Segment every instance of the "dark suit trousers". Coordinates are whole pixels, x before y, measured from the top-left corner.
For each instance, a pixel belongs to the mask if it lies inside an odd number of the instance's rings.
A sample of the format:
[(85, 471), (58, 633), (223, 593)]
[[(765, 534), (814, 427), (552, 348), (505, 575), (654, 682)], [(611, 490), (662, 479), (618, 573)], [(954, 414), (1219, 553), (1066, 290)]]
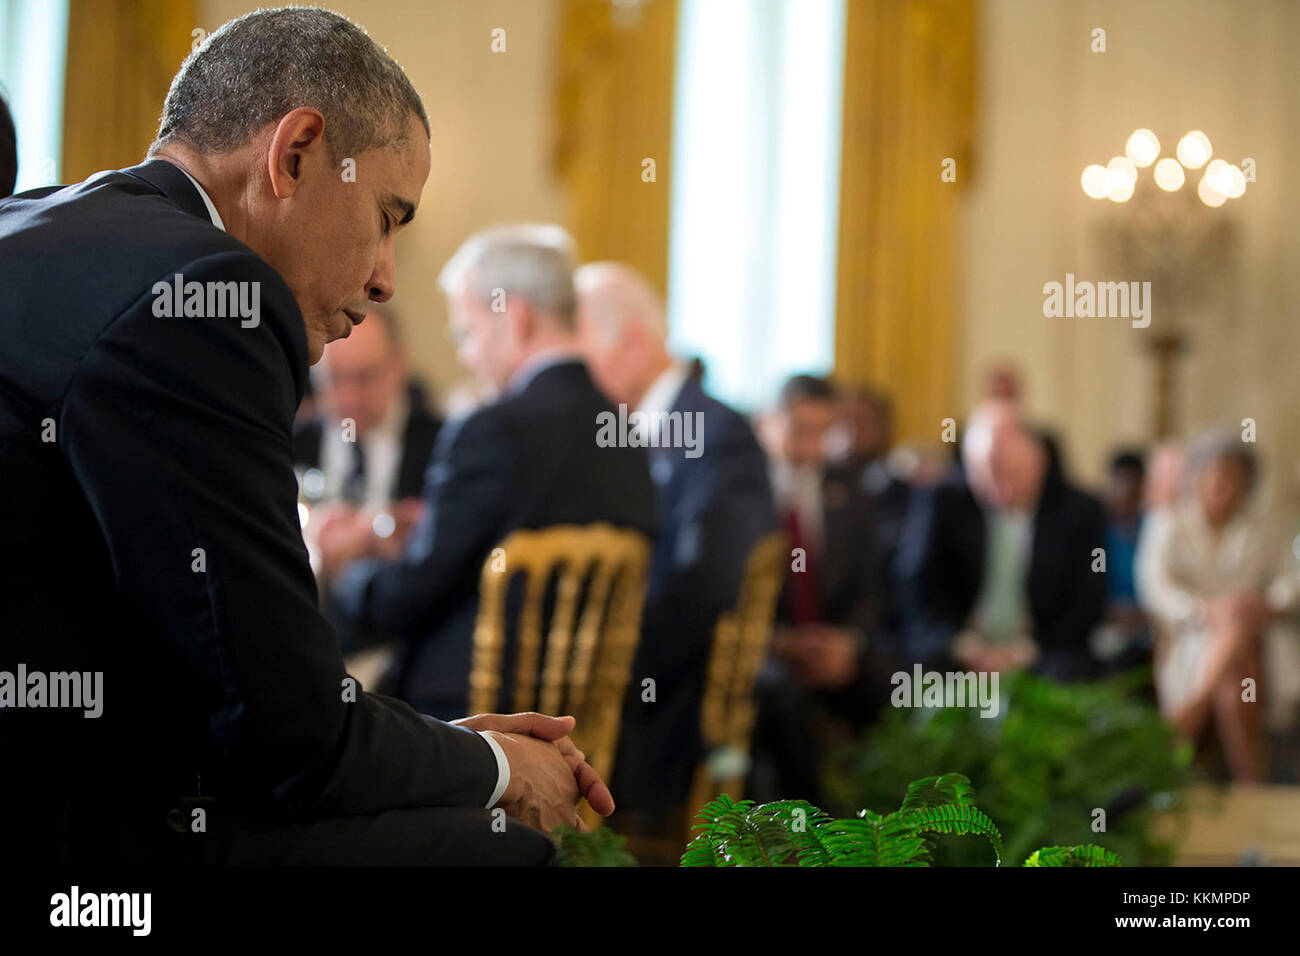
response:
[[(556, 864), (555, 846), (542, 832), (486, 809), (469, 807), (417, 807), (349, 817), (297, 820), (262, 818), (233, 814), (221, 803), (183, 802), (170, 811), (158, 804), (89, 799), (64, 801), (62, 806), (8, 806), (0, 799), (0, 837), (17, 858), (37, 866), (163, 866), (543, 866)], [(206, 831), (197, 834), (190, 829), (194, 806), (206, 806)]]

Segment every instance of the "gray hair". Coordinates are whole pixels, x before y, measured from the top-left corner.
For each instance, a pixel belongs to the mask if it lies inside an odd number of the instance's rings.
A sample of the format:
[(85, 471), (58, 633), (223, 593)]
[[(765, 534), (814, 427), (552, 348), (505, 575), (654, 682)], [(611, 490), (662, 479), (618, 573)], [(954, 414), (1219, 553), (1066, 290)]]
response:
[(447, 295), (456, 294), (465, 286), (473, 300), (488, 307), (499, 294), (517, 295), (538, 311), (553, 316), (566, 330), (573, 330), (576, 307), (576, 297), (573, 280), (576, 251), (572, 238), (559, 226), (547, 224), (517, 224), (487, 228), (471, 236), (445, 265), (439, 277), (439, 286)]
[(616, 338), (632, 322), (638, 322), (660, 342), (667, 342), (668, 327), (664, 303), (656, 291), (643, 275), (631, 266), (613, 260), (583, 264), (575, 273), (574, 280), (581, 307), (594, 325), (610, 338)]
[(178, 141), (211, 153), (225, 153), (248, 143), (255, 133), (298, 107), (319, 109), (326, 122), (325, 140), (334, 163), (372, 148), (402, 143), (409, 115), (414, 112), (429, 134), (429, 122), (422, 102), (400, 66), (359, 27), (338, 14), (315, 7), (286, 7), (252, 12), (227, 22), (184, 60), (169, 89), (151, 155), (168, 142)]
[(1227, 460), (1236, 462), (1241, 468), (1245, 481), (1247, 494), (1253, 493), (1258, 485), (1260, 467), (1258, 455), (1248, 443), (1242, 441), (1239, 432), (1229, 428), (1216, 428), (1203, 433), (1191, 443), (1184, 474), (1194, 477), (1207, 467), (1217, 462)]

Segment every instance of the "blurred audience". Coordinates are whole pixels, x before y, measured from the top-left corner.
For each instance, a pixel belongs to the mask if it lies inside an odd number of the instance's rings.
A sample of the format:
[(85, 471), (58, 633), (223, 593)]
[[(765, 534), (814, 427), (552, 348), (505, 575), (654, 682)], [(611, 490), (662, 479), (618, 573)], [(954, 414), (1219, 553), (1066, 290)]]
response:
[[(765, 459), (747, 419), (706, 394), (691, 365), (668, 352), (665, 306), (646, 280), (630, 267), (610, 262), (582, 266), (576, 273), (580, 347), (597, 385), (614, 402), (646, 415), (698, 416), (702, 429), (702, 452), (693, 457), (686, 448), (649, 447), (651, 471), (658, 494), (659, 534), (655, 542), (644, 613), (643, 633), (627, 699), (613, 785), (619, 799), (619, 830), (641, 833), (680, 823), (669, 811), (679, 810), (687, 799), (694, 769), (703, 757), (698, 716), (717, 617), (735, 606), (748, 555), (759, 539), (774, 528), (773, 504)], [(641, 680), (655, 679), (656, 700), (643, 701)]]
[(598, 415), (610, 407), (593, 383), (577, 347), (572, 242), (558, 226), (519, 225), (490, 228), (470, 238), (446, 266), (439, 280), (448, 297), (450, 329), (462, 364), (497, 392), (497, 399), (441, 429), (423, 492), (425, 511), (399, 559), (383, 559), (377, 537), (344, 542), (337, 553), (326, 556), (326, 566), (343, 568), (332, 581), (331, 600), (336, 612), (361, 633), (393, 633), (401, 639), (396, 661), (385, 681), (386, 688), (426, 713), (439, 717), (465, 713), (480, 574), (490, 552), (514, 529), (603, 522), (653, 533), (657, 522), (655, 494), (643, 448), (599, 446), (596, 441)]
[(872, 639), (882, 612), (881, 593), (885, 585), (874, 544), (871, 500), (857, 480), (829, 466), (828, 436), (836, 417), (838, 395), (829, 380), (809, 375), (795, 375), (783, 385), (774, 410), (762, 420), (761, 433), (769, 457), (780, 519), (791, 550), (791, 566), (780, 601), (770, 660), (760, 678), (754, 745), (753, 787), (763, 796), (780, 793), (816, 801), (819, 793), (818, 774), (822, 751), (840, 727), (860, 728), (887, 697), (888, 658)]
[(1105, 551), (1108, 598), (1105, 619), (1093, 636), (1092, 646), (1095, 654), (1112, 670), (1120, 671), (1148, 662), (1150, 658), (1150, 639), (1148, 622), (1137, 598), (1135, 560), (1144, 521), (1145, 468), (1141, 452), (1127, 450), (1117, 453), (1111, 460), (1103, 489), (1103, 500), (1107, 515)]
[(995, 364), (988, 370), (986, 382), (986, 399), (1003, 400), (1019, 403), (1023, 401), (1024, 388), (1022, 382), (1022, 374), (1018, 365), (1010, 361), (1004, 361)]
[(830, 433), (828, 446), (831, 461), (827, 472), (833, 481), (841, 481), (854, 485), (866, 496), (870, 514), (869, 562), (877, 577), (872, 627), (878, 642), (893, 640), (901, 628), (900, 612), (895, 590), (890, 584), (896, 572), (897, 553), (910, 499), (912, 479), (925, 480), (923, 460), (911, 450), (898, 454), (890, 454), (893, 443), (893, 411), (891, 402), (884, 394), (865, 386), (841, 386), (838, 391), (836, 422)]
[(834, 466), (846, 474), (855, 477), (874, 465), (882, 465), (892, 445), (892, 408), (887, 397), (866, 386), (855, 385), (839, 387), (835, 410), (835, 418), (827, 437), (827, 453)]
[(306, 536), (331, 560), (321, 568), (327, 577), (337, 570), (332, 559), (348, 552), (350, 538), (367, 539), (376, 530), (390, 557), (398, 554), (407, 532), (420, 515), (420, 489), (442, 421), (428, 407), (422, 388), (412, 380), (396, 317), (388, 308), (372, 303), (363, 321), (346, 337), (330, 344), (315, 369), (316, 414), (295, 426), (294, 457), (304, 498), (313, 505)]
[(1213, 729), (1231, 778), (1245, 782), (1262, 782), (1267, 776), (1266, 734), (1269, 727), (1283, 732), (1294, 725), (1300, 693), (1300, 669), (1296, 662), (1297, 634), (1291, 624), (1300, 599), (1293, 563), (1278, 524), (1252, 502), (1260, 468), (1253, 450), (1232, 432), (1206, 434), (1191, 449), (1187, 465), (1190, 493), (1174, 501), (1158, 534), (1145, 536), (1138, 560), (1142, 601), (1161, 626), (1156, 649), (1156, 685), (1161, 708), (1186, 737), (1200, 741)]
[(962, 471), (934, 488), (915, 490), (899, 555), (900, 598), (904, 617), (903, 647), (908, 658), (939, 670), (1005, 671), (1030, 668), (1039, 673), (1068, 680), (1096, 677), (1101, 668), (1090, 652), (1087, 639), (1104, 614), (1107, 577), (1093, 568), (1105, 538), (1105, 518), (1099, 501), (1069, 483), (1041, 435), (1027, 425), (1015, 400), (987, 399), (971, 414), (962, 443)]
[(442, 420), (431, 411), (423, 389), (412, 378), (397, 319), (387, 307), (371, 304), (365, 320), (346, 337), (327, 346), (322, 361), (314, 369), (317, 415), (294, 428), (295, 464), (321, 471), (320, 502), (343, 501), (357, 507), (382, 507), (393, 501), (418, 496)]

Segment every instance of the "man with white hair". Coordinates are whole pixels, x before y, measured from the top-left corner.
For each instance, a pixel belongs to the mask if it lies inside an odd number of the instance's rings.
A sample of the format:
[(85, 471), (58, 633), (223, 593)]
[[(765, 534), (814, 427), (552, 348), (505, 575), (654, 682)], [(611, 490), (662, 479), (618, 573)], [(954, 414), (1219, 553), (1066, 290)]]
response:
[[(580, 345), (597, 384), (613, 401), (639, 414), (640, 423), (668, 422), (658, 430), (668, 433), (677, 421), (698, 423), (694, 431), (683, 427), (674, 434), (694, 436), (691, 446), (646, 435), (658, 497), (660, 533), (655, 546), (644, 618), (643, 636), (626, 707), (615, 780), (622, 810), (619, 828), (646, 831), (654, 822), (667, 823), (669, 811), (687, 799), (692, 773), (702, 755), (697, 718), (714, 627), (720, 614), (734, 606), (750, 548), (775, 525), (765, 458), (745, 417), (707, 395), (688, 366), (668, 352), (665, 306), (646, 279), (626, 264), (604, 262), (585, 265), (576, 272)], [(649, 677), (656, 681), (655, 701), (643, 701), (640, 682)]]
[(957, 663), (978, 671), (1032, 669), (1063, 680), (1098, 676), (1100, 666), (1088, 651), (1088, 637), (1105, 612), (1106, 576), (1096, 562), (1104, 546), (1105, 520), (1100, 502), (1066, 482), (1042, 435), (1026, 425), (1017, 401), (995, 397), (980, 404), (969, 418), (962, 446), (963, 477), (957, 476), (919, 494), (900, 545), (901, 598), (904, 610), (904, 653), (915, 661), (943, 668)]
[(387, 681), (393, 693), (434, 717), (463, 712), (467, 704), (473, 630), (482, 565), (493, 549), (514, 529), (604, 522), (653, 534), (656, 526), (654, 494), (644, 450), (624, 443), (609, 448), (597, 441), (597, 422), (611, 410), (583, 363), (576, 344), (572, 241), (558, 226), (514, 225), (491, 228), (472, 236), (446, 265), (439, 281), (448, 298), (450, 331), (462, 363), (498, 396), (460, 420), (445, 424), (436, 444), (422, 495), (426, 508), (400, 560), (378, 558), (379, 540), (372, 539), (369, 553), (327, 555), (326, 564), (337, 568), (358, 557), (333, 580), (333, 608), (360, 633), (397, 635), (400, 651)]

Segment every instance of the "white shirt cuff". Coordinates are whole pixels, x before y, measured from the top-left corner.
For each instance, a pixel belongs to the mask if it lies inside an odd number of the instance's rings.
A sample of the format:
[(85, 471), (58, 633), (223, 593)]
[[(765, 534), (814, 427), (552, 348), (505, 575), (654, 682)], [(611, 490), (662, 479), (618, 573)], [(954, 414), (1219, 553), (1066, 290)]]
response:
[(510, 780), (510, 767), (504, 752), (498, 743), (486, 732), (478, 731), (480, 735), (490, 746), (495, 756), (498, 769), (498, 780), (495, 788), (485, 807), (493, 808), (503, 795), (508, 787)]

